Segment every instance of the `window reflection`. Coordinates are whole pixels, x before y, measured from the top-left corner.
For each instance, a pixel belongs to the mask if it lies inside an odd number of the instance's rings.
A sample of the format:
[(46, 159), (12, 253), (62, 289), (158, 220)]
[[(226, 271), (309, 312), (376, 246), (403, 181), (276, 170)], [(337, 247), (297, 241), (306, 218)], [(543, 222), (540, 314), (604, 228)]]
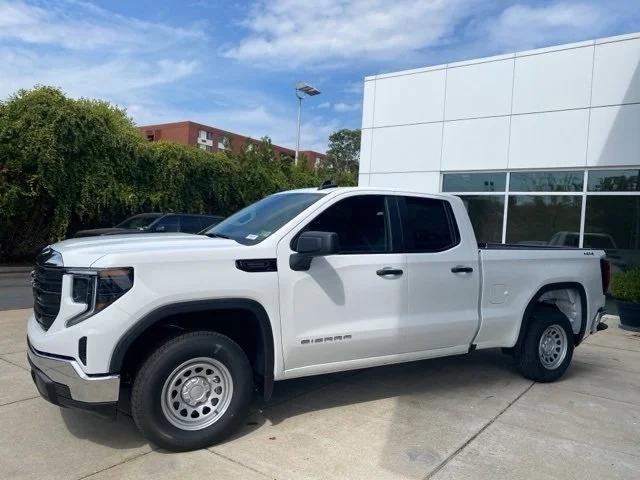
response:
[(502, 240), (502, 234), (504, 210), (504, 196), (484, 195), (463, 195), (461, 198), (469, 214), (475, 233), (478, 242), (491, 242), (500, 243)]
[(583, 171), (545, 171), (543, 172), (512, 172), (510, 176), (510, 181), (509, 190), (513, 192), (527, 192), (531, 191), (542, 192), (583, 191), (583, 179), (584, 175)]
[(591, 170), (588, 174), (588, 191), (604, 192), (611, 191), (640, 191), (640, 170)]
[(506, 172), (485, 172), (481, 173), (443, 174), (443, 192), (504, 192), (506, 185)]
[(579, 240), (581, 205), (582, 196), (511, 195), (509, 199), (507, 222), (506, 242), (525, 245), (544, 245), (573, 246)]
[(588, 196), (586, 208), (584, 246), (588, 248), (603, 248), (607, 252), (607, 256), (611, 263), (614, 271), (619, 271), (634, 266), (640, 265), (640, 195), (625, 195), (621, 196)]

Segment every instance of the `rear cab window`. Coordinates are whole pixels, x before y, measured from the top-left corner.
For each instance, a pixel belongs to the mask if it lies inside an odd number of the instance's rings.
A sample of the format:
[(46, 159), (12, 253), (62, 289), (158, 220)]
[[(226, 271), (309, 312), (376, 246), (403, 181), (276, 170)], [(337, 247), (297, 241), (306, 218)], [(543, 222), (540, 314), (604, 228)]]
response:
[(446, 200), (422, 197), (402, 196), (398, 198), (402, 221), (404, 248), (407, 253), (427, 253), (440, 252), (451, 249), (460, 243), (460, 236), (456, 221), (450, 203)]

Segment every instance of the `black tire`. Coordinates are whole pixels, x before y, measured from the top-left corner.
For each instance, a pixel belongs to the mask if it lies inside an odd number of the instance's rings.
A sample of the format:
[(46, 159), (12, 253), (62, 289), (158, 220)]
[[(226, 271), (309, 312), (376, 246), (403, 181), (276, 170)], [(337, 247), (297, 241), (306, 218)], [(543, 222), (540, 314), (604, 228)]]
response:
[[(574, 349), (574, 334), (570, 323), (564, 314), (554, 306), (541, 304), (533, 312), (523, 339), (520, 345), (515, 349), (514, 354), (517, 368), (524, 377), (539, 382), (552, 382), (560, 378), (564, 374), (571, 362)], [(554, 325), (563, 329), (566, 337), (567, 350), (563, 360), (556, 366), (549, 368), (544, 365), (539, 352), (540, 341), (544, 332)]]
[[(231, 339), (218, 333), (207, 331), (197, 331), (183, 334), (168, 341), (162, 345), (145, 361), (134, 379), (131, 397), (131, 412), (136, 425), (143, 435), (154, 444), (171, 451), (186, 451), (208, 447), (228, 436), (245, 416), (251, 399), (253, 386), (251, 366), (243, 350)], [(227, 408), (214, 423), (199, 430), (187, 430), (177, 427), (168, 420), (162, 408), (162, 393), (164, 384), (175, 368), (188, 361), (200, 357), (212, 358), (226, 366), (232, 380), (233, 392)]]

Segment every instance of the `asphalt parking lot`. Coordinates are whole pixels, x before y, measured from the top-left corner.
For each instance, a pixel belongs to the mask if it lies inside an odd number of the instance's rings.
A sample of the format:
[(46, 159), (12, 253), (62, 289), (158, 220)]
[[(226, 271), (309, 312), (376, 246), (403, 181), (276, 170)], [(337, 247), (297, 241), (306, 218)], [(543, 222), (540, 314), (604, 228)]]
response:
[(29, 308), (33, 305), (33, 297), (31, 289), (31, 284), (30, 267), (6, 267), (0, 266), (0, 311), (16, 309)]
[(25, 354), (25, 321), (29, 310), (0, 311), (0, 479), (118, 479), (123, 478), (346, 479), (583, 479), (638, 478), (640, 467), (640, 335), (620, 330), (613, 319), (610, 329), (595, 336), (578, 349), (567, 375), (555, 384), (535, 384), (517, 375), (509, 359), (498, 351), (479, 351), (467, 356), (446, 358), (276, 383), (275, 398), (267, 404), (256, 401), (243, 429), (228, 442), (200, 451), (183, 454), (168, 454), (147, 443), (137, 432), (130, 418), (122, 416), (115, 422), (104, 421), (84, 413), (57, 408), (39, 397), (29, 375)]

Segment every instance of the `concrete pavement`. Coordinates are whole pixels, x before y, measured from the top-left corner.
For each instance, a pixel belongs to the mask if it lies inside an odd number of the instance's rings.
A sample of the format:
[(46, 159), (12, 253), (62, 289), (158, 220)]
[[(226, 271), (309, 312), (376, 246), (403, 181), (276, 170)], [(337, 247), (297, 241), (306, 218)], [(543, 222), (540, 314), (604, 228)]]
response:
[(496, 351), (479, 351), (474, 354), (276, 383), (274, 399), (266, 404), (256, 401), (243, 428), (232, 439), (203, 451), (172, 455), (158, 450), (139, 435), (130, 419), (123, 416), (115, 422), (107, 422), (77, 411), (60, 409), (39, 398), (29, 376), (25, 356), (24, 310), (0, 312), (0, 446), (0, 479), (111, 479), (132, 478), (345, 479), (535, 479), (637, 478), (640, 467), (640, 335), (618, 329), (616, 323), (577, 349), (572, 367), (561, 381), (551, 384), (535, 384), (518, 376), (509, 358)]

